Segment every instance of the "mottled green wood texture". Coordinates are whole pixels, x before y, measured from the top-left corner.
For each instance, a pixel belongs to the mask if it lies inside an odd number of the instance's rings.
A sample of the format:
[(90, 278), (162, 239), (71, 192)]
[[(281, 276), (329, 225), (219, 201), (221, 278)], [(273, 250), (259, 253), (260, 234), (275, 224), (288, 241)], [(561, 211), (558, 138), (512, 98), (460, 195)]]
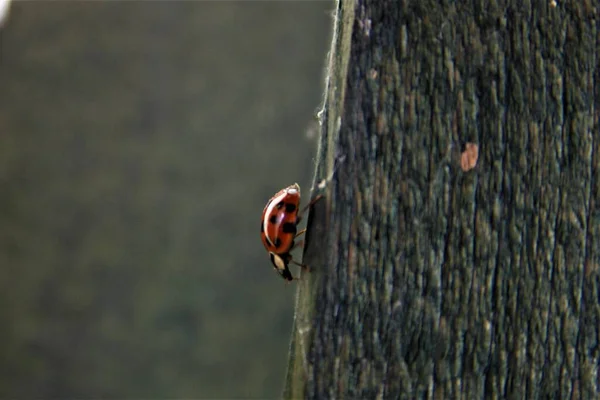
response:
[[(352, 34), (349, 47), (334, 39), (332, 59), (348, 57), (344, 91), (331, 90), (336, 64), (332, 62), (324, 114), (324, 133), (318, 171), (329, 170), (336, 153), (346, 157), (326, 191), (327, 198), (311, 216), (305, 260), (314, 270), (300, 286), (290, 370), (302, 371), (289, 387), (304, 385), (303, 391), (293, 392), (307, 398), (490, 398), (596, 398), (599, 389), (600, 325), (600, 211), (598, 105), (599, 6), (593, 1), (440, 1), (360, 0), (340, 3), (341, 13), (352, 3), (352, 27), (335, 28)], [(479, 145), (479, 159), (475, 170), (462, 172), (458, 159), (466, 141)], [(344, 92), (343, 102), (335, 103), (328, 97)], [(326, 109), (338, 103), (340, 110)]]

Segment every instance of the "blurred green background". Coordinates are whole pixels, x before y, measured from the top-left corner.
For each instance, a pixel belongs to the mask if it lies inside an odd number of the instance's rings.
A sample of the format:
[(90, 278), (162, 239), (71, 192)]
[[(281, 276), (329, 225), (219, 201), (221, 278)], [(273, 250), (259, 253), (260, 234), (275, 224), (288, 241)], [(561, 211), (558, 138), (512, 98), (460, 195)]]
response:
[(108, 2), (16, 2), (1, 33), (0, 93), (0, 398), (272, 398), (281, 395), (293, 316), (294, 285), (288, 285), (273, 271), (259, 237), (259, 220), (266, 201), (281, 188), (298, 181), (307, 193), (313, 170), (316, 142), (314, 115), (321, 101), (326, 53), (330, 43), (333, 1), (265, 2)]

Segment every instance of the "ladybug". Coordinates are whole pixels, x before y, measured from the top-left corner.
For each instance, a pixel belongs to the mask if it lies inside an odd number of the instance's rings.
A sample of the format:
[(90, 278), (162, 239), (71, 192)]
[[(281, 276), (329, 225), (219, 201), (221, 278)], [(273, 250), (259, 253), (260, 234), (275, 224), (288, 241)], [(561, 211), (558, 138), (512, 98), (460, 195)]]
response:
[(295, 247), (303, 245), (303, 242), (295, 243), (295, 238), (306, 232), (306, 228), (297, 233), (297, 226), (301, 220), (303, 213), (318, 200), (323, 196), (318, 195), (303, 210), (299, 212), (299, 207), (301, 198), (299, 185), (296, 183), (277, 192), (269, 201), (263, 210), (261, 222), (261, 238), (264, 246), (269, 253), (271, 261), (276, 271), (288, 282), (299, 278), (294, 278), (288, 267), (290, 262), (305, 268), (306, 266), (293, 260), (290, 253)]

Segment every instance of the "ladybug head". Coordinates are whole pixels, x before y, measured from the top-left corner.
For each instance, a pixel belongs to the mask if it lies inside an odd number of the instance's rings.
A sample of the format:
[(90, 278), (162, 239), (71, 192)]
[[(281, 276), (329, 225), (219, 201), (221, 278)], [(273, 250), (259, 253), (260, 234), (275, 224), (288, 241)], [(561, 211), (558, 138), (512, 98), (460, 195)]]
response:
[(277, 271), (282, 277), (284, 279), (288, 281), (292, 281), (294, 279), (288, 267), (289, 259), (289, 254), (288, 257), (279, 255), (272, 252), (270, 252), (270, 258), (272, 263), (274, 267)]

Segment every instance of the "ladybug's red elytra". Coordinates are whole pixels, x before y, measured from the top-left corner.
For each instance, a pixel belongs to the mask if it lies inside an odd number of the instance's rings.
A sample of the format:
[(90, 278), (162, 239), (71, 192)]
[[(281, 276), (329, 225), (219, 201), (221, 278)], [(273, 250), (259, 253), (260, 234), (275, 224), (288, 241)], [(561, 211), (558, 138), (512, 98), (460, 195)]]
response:
[(292, 257), (290, 253), (294, 248), (304, 243), (295, 243), (295, 238), (304, 233), (307, 229), (297, 232), (297, 226), (301, 219), (303, 213), (321, 197), (320, 195), (316, 197), (301, 211), (298, 210), (301, 198), (299, 185), (296, 183), (277, 192), (269, 201), (263, 210), (261, 222), (261, 239), (266, 249), (269, 253), (271, 262), (281, 277), (287, 281), (291, 281), (295, 279), (288, 268), (290, 262), (305, 268), (306, 266), (295, 261)]

